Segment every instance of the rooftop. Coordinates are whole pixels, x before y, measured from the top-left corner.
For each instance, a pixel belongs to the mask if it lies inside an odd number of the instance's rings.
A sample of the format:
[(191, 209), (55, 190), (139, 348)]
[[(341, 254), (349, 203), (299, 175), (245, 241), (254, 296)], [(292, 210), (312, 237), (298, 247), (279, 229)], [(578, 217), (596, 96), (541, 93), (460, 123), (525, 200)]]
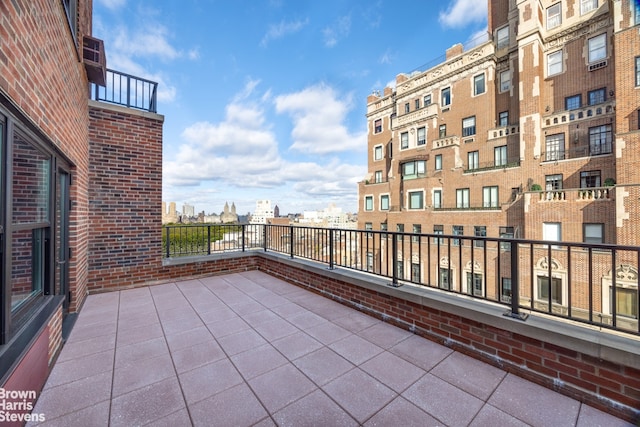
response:
[(32, 413), (45, 415), (44, 425), (217, 425), (293, 425), (546, 425), (578, 426), (593, 425), (621, 426), (629, 423), (533, 383), (259, 271), (238, 273), (87, 296), (86, 302)]

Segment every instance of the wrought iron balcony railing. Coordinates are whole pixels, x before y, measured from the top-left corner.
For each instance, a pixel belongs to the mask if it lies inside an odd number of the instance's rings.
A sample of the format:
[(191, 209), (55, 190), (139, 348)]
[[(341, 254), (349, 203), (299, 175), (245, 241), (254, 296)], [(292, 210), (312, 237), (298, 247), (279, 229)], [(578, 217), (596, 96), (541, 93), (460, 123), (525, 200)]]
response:
[(464, 235), (463, 229), (457, 229), (457, 235), (410, 233), (367, 230), (347, 230), (323, 228), (250, 224), (246, 225), (210, 225), (168, 226), (164, 228), (163, 245), (166, 257), (203, 256), (232, 251), (268, 251), (327, 264), (329, 269), (342, 268), (360, 271), (388, 279), (391, 286), (418, 286), (434, 288), (507, 307), (506, 316), (522, 319), (535, 312), (640, 336), (638, 317), (640, 304), (638, 285), (640, 259), (640, 247), (593, 243), (577, 243), (525, 240), (511, 237), (499, 238), (482, 236), (485, 229), (480, 229), (479, 235)]
[(92, 83), (91, 99), (98, 101), (111, 103), (135, 109), (156, 113), (157, 111), (157, 83), (152, 81), (113, 70), (107, 69), (106, 78), (106, 83), (104, 87)]

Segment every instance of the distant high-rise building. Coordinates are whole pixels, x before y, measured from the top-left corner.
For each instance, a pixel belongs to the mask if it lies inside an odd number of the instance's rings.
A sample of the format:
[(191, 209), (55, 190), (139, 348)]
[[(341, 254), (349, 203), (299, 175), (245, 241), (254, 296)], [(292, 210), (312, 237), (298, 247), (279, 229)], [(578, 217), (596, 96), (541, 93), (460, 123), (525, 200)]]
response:
[(194, 206), (188, 204), (184, 204), (182, 210), (183, 215), (190, 218), (195, 216), (195, 210)]
[(280, 210), (277, 204), (274, 209), (274, 217), (276, 217), (276, 218), (280, 216)]
[(266, 224), (268, 219), (274, 218), (274, 212), (271, 206), (271, 200), (258, 200), (256, 203), (256, 209), (252, 215), (250, 223), (255, 224)]

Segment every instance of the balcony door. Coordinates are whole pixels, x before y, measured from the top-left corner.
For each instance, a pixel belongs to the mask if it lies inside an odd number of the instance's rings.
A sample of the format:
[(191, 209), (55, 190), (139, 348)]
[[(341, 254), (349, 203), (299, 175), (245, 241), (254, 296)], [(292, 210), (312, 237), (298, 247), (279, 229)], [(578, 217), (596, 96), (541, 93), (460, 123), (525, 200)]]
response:
[(56, 202), (56, 266), (55, 264), (56, 273), (55, 282), (56, 294), (65, 296), (63, 307), (65, 314), (68, 310), (69, 302), (69, 291), (68, 287), (69, 277), (69, 219), (70, 199), (69, 195), (70, 179), (70, 175), (67, 170), (60, 168), (58, 171), (57, 181)]

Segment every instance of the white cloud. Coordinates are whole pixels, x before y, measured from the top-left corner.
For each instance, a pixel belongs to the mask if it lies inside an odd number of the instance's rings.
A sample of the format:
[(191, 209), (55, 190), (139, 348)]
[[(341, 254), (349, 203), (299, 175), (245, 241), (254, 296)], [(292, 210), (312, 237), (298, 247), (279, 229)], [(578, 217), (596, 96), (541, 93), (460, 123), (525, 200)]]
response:
[(303, 21), (299, 20), (290, 22), (282, 21), (278, 24), (270, 25), (268, 30), (260, 42), (260, 46), (266, 47), (268, 43), (272, 40), (280, 39), (288, 35), (296, 33), (306, 26), (309, 22), (308, 18)]
[(348, 36), (350, 32), (351, 24), (351, 17), (347, 15), (348, 16), (339, 17), (333, 25), (322, 30), (326, 47), (332, 47), (336, 45), (340, 40)]
[(280, 113), (288, 113), (292, 118), (294, 125), (292, 132), (293, 143), (290, 148), (304, 153), (325, 154), (356, 150), (362, 150), (366, 145), (366, 132), (352, 134), (344, 124), (347, 114), (352, 107), (350, 94), (344, 99), (339, 99), (339, 95), (331, 87), (322, 84), (307, 88), (299, 92), (279, 96), (275, 99), (276, 111)]
[(135, 32), (131, 33), (126, 28), (121, 27), (117, 33), (115, 38), (110, 45), (110, 49), (115, 49), (124, 54), (139, 57), (148, 57), (152, 56), (167, 60), (173, 60), (183, 55), (171, 45), (168, 39), (168, 32), (166, 28), (158, 24), (148, 25)]
[(109, 9), (114, 10), (121, 8), (126, 2), (126, 0), (99, 0), (100, 3)]
[(440, 23), (445, 27), (456, 28), (460, 28), (474, 22), (482, 22), (486, 20), (488, 9), (488, 4), (486, 1), (476, 0), (452, 0), (453, 2), (445, 12), (440, 12), (439, 17)]

